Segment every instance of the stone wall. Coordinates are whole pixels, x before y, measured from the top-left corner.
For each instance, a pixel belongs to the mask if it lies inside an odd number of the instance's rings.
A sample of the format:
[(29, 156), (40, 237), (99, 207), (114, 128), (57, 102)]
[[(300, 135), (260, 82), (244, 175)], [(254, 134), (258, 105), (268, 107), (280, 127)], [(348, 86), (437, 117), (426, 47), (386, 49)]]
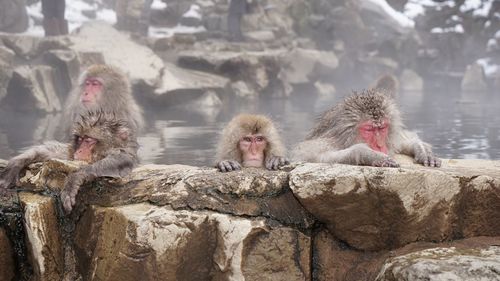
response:
[[(84, 280), (421, 280), (440, 280), (446, 276), (453, 276), (457, 280), (498, 280), (500, 269), (498, 258), (500, 254), (500, 161), (445, 160), (442, 168), (434, 169), (414, 165), (406, 158), (401, 158), (402, 168), (381, 168), (318, 164), (295, 164), (276, 172), (251, 168), (224, 174), (213, 169), (178, 165), (149, 165), (138, 167), (126, 178), (106, 178), (85, 186), (79, 195), (76, 209), (69, 215), (63, 214), (57, 195), (68, 173), (78, 168), (78, 164), (54, 160), (32, 166), (21, 180), (23, 192), (8, 191), (3, 194), (0, 215), (16, 211), (23, 216), (22, 235), (14, 236), (15, 228), (1, 220), (0, 241), (1, 280), (16, 280), (21, 276), (31, 275), (33, 280), (73, 280), (80, 277)], [(20, 239), (26, 242), (24, 248), (15, 247)]]

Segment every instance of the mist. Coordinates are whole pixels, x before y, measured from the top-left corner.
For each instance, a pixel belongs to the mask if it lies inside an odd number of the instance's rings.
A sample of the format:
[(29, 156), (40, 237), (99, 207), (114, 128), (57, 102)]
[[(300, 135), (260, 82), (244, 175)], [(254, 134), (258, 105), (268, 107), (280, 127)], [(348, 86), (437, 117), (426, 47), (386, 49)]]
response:
[(0, 158), (7, 159), (17, 154), (25, 147), (53, 139), (66, 97), (84, 68), (93, 63), (107, 63), (117, 67), (127, 74), (132, 84), (135, 97), (143, 107), (147, 123), (145, 129), (139, 136), (141, 163), (182, 164), (198, 166), (213, 165), (216, 141), (221, 129), (236, 114), (244, 112), (266, 114), (278, 124), (288, 149), (303, 139), (319, 114), (355, 91), (369, 88), (377, 78), (384, 74), (394, 74), (400, 82), (398, 99), (407, 128), (416, 131), (421, 139), (431, 144), (438, 157), (461, 159), (500, 159), (500, 1), (406, 1), (402, 0), (330, 1), (325, 0), (253, 1), (241, 17), (241, 38), (228, 29), (228, 1), (133, 1), (142, 5), (133, 8), (130, 1), (66, 1), (65, 17), (69, 35), (44, 36), (41, 1), (26, 1), (3, 1), (0, 8), (0, 131)]

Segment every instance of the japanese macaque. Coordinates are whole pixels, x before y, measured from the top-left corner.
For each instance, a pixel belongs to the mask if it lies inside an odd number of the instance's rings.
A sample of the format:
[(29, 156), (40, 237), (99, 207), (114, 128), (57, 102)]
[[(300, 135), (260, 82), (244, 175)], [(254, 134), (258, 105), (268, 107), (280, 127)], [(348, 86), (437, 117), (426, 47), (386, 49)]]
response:
[(393, 75), (385, 74), (377, 79), (375, 83), (371, 88), (380, 92), (383, 92), (393, 98), (396, 99), (398, 95), (399, 89), (399, 82), (397, 78)]
[(292, 159), (300, 161), (376, 166), (381, 167), (397, 167), (400, 165), (390, 157), (398, 153), (412, 156), (417, 163), (432, 167), (441, 167), (441, 160), (434, 156), (430, 145), (421, 141), (415, 133), (405, 130), (397, 105), (391, 97), (375, 88), (354, 94), (324, 113), (319, 119), (316, 125), (306, 137), (306, 140), (295, 147)]
[(142, 111), (133, 97), (128, 79), (118, 70), (110, 66), (97, 64), (91, 66), (80, 76), (78, 85), (73, 89), (68, 97), (64, 108), (63, 117), (63, 126), (61, 139), (65, 138), (69, 135), (74, 122), (83, 113), (89, 110), (102, 110), (108, 112), (114, 112), (117, 118), (126, 120), (133, 131), (139, 132), (143, 126), (143, 120)]
[(275, 170), (284, 165), (290, 163), (285, 156), (285, 149), (278, 132), (273, 123), (270, 119), (262, 115), (241, 114), (233, 118), (226, 126), (223, 131), (217, 147), (216, 166), (221, 172), (226, 172), (238, 170), (242, 167), (264, 167), (270, 170)]
[(118, 119), (116, 114), (100, 111), (83, 113), (75, 122), (73, 128), (73, 140), (69, 143), (64, 143), (53, 141), (37, 146), (32, 147), (9, 161), (0, 178), (0, 188), (8, 188), (15, 185), (22, 170), (32, 163), (44, 161), (53, 158), (84, 161), (88, 164), (66, 177), (65, 185), (61, 193), (61, 198), (65, 211), (70, 212), (75, 204), (75, 199), (79, 189), (83, 184), (92, 181), (98, 177), (109, 176), (117, 177), (126, 175), (138, 164), (137, 148), (131, 147), (133, 143), (137, 146), (133, 130), (126, 120)]

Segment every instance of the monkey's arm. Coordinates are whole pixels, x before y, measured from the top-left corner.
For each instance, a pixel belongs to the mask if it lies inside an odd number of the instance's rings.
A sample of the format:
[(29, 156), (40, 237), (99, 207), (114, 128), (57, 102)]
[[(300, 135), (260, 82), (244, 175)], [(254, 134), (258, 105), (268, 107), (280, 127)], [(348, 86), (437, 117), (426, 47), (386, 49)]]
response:
[(124, 176), (131, 172), (131, 171), (138, 163), (137, 155), (128, 149), (112, 149), (109, 155), (102, 159), (84, 167), (69, 175), (66, 180), (64, 188), (61, 193), (61, 198), (63, 206), (67, 213), (71, 212), (72, 209), (76, 202), (76, 196), (81, 186), (84, 184), (92, 181), (99, 177), (107, 177), (105, 176), (113, 177)]
[(370, 148), (365, 144), (356, 144), (346, 149), (335, 151), (329, 151), (325, 153), (317, 155), (318, 162), (327, 163), (334, 163), (356, 165), (363, 165), (379, 167), (399, 167), (399, 164), (387, 155), (383, 153), (375, 151)]
[(18, 179), (19, 175), (23, 169), (32, 163), (45, 161), (51, 159), (51, 158), (68, 159), (68, 144), (53, 141), (47, 142), (42, 145), (34, 146), (28, 149), (19, 155), (11, 159), (8, 163), (6, 167), (0, 176), (0, 188), (8, 188), (14, 185)]
[(372, 150), (365, 144), (356, 144), (346, 149), (338, 150), (333, 146), (329, 140), (322, 138), (308, 140), (299, 144), (294, 150), (292, 159), (299, 161), (304, 161), (318, 163), (334, 163), (356, 165), (363, 165), (383, 167), (398, 167), (399, 165), (390, 157), (383, 153)]
[(422, 141), (414, 132), (409, 131), (405, 130), (400, 135), (400, 142), (396, 152), (403, 154), (408, 155), (414, 158), (416, 162), (425, 166), (436, 167), (441, 167), (441, 160), (433, 154), (431, 145)]

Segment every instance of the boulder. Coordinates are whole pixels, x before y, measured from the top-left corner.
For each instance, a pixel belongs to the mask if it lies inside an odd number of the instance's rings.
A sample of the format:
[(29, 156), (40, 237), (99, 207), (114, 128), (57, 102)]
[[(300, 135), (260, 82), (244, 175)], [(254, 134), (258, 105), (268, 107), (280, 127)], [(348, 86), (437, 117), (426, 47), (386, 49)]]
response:
[(400, 89), (403, 91), (423, 91), (424, 87), (424, 83), (422, 78), (414, 71), (410, 69), (404, 69), (400, 76), (399, 81), (400, 79)]
[(0, 11), (0, 31), (4, 32), (15, 33), (25, 32), (28, 27), (28, 17), (25, 0), (0, 0), (0, 5), (2, 8)]
[(24, 225), (28, 243), (28, 251), (31, 255), (30, 260), (32, 261), (33, 273), (36, 280), (61, 280), (64, 269), (64, 263), (63, 246), (61, 238), (61, 232), (59, 228), (59, 221), (56, 212), (54, 198), (30, 193), (20, 193), (20, 200), (24, 213)]
[(0, 87), (0, 102), (7, 94), (7, 88), (13, 73), (13, 67), (12, 65), (15, 54), (12, 50), (3, 46), (0, 46), (0, 85), (2, 85), (2, 87)]
[(2, 265), (0, 268), (0, 280), (12, 280), (15, 276), (14, 252), (10, 241), (4, 229), (0, 227), (0, 264)]
[(306, 164), (297, 167), (290, 174), (290, 187), (303, 206), (327, 227), (334, 236), (356, 249), (371, 250), (394, 249), (416, 241), (444, 241), (452, 239), (482, 235), (493, 236), (500, 236), (500, 224), (492, 224), (500, 215), (500, 202), (497, 197), (500, 187), (500, 161), (484, 161), (482, 167), (474, 166), (475, 162), (450, 160), (443, 163), (443, 168), (431, 169), (408, 163), (397, 169), (353, 166), (348, 165)]
[(461, 86), (462, 91), (486, 91), (488, 87), (486, 83), (486, 79), (483, 67), (478, 64), (473, 64), (468, 66), (462, 79)]
[(83, 278), (87, 280), (173, 280), (309, 280), (309, 253), (310, 241), (308, 237), (293, 229), (277, 225), (272, 226), (262, 218), (240, 218), (208, 211), (174, 211), (168, 208), (142, 203), (132, 205), (107, 208), (93, 207), (86, 212), (76, 230), (75, 244), (83, 264), (89, 264)]
[[(221, 173), (212, 168), (199, 168), (181, 165), (146, 165), (135, 169), (130, 175), (124, 178), (104, 180), (93, 188), (83, 189), (80, 194), (82, 202), (99, 206), (115, 206), (143, 202), (148, 202), (160, 206), (170, 205), (173, 209), (210, 210), (238, 216), (259, 216), (271, 218), (287, 226), (294, 226), (305, 229), (311, 226), (314, 221), (294, 197), (288, 188), (288, 173), (283, 171), (275, 172), (251, 168), (228, 174)], [(22, 183), (40, 190), (47, 188), (57, 192), (63, 187), (66, 173), (74, 171), (78, 168), (78, 163), (58, 160), (50, 160), (30, 171), (29, 175), (21, 179)]]
[(458, 249), (454, 247), (448, 248), (433, 248), (396, 257), (389, 259), (375, 280), (380, 281), (405, 280), (407, 281), (428, 280), (432, 281), (445, 280), (466, 280), (470, 281), (491, 280), (500, 280), (500, 246), (490, 246), (489, 248), (483, 249)]
[(36, 58), (45, 52), (49, 50), (58, 49), (67, 49), (71, 43), (66, 36), (37, 37), (31, 36), (21, 35), (1, 34), (0, 32), (0, 38), (4, 45), (14, 51), (16, 55), (24, 59), (29, 60)]
[(62, 107), (56, 91), (56, 87), (54, 83), (54, 72), (52, 68), (48, 66), (39, 65), (31, 66), (25, 65), (27, 66), (20, 66), (14, 69), (13, 75), (8, 89), (8, 93), (5, 99), (8, 104), (16, 104), (16, 108), (23, 110), (31, 110), (34, 108), (40, 111), (49, 113), (51, 112), (60, 111)]
[(59, 91), (56, 91), (60, 94), (59, 98), (63, 101), (65, 100), (69, 92), (78, 82), (78, 78), (80, 74), (80, 64), (78, 56), (75, 52), (68, 50), (52, 50), (44, 53), (44, 60), (54, 69), (55, 73), (56, 81), (57, 81), (56, 85)]
[(78, 53), (98, 52), (102, 54), (106, 63), (119, 68), (123, 71), (128, 74), (132, 84), (141, 83), (153, 87), (157, 85), (160, 81), (160, 74), (164, 66), (163, 62), (159, 57), (154, 54), (152, 50), (131, 40), (128, 35), (120, 32), (107, 23), (96, 21), (86, 23), (70, 36), (70, 40), (72, 44), (71, 49)]
[(155, 89), (151, 98), (162, 104), (175, 104), (195, 100), (201, 98), (208, 91), (223, 92), (229, 82), (229, 79), (213, 74), (192, 70), (184, 69), (169, 63), (165, 63), (165, 67), (162, 76), (161, 84)]

